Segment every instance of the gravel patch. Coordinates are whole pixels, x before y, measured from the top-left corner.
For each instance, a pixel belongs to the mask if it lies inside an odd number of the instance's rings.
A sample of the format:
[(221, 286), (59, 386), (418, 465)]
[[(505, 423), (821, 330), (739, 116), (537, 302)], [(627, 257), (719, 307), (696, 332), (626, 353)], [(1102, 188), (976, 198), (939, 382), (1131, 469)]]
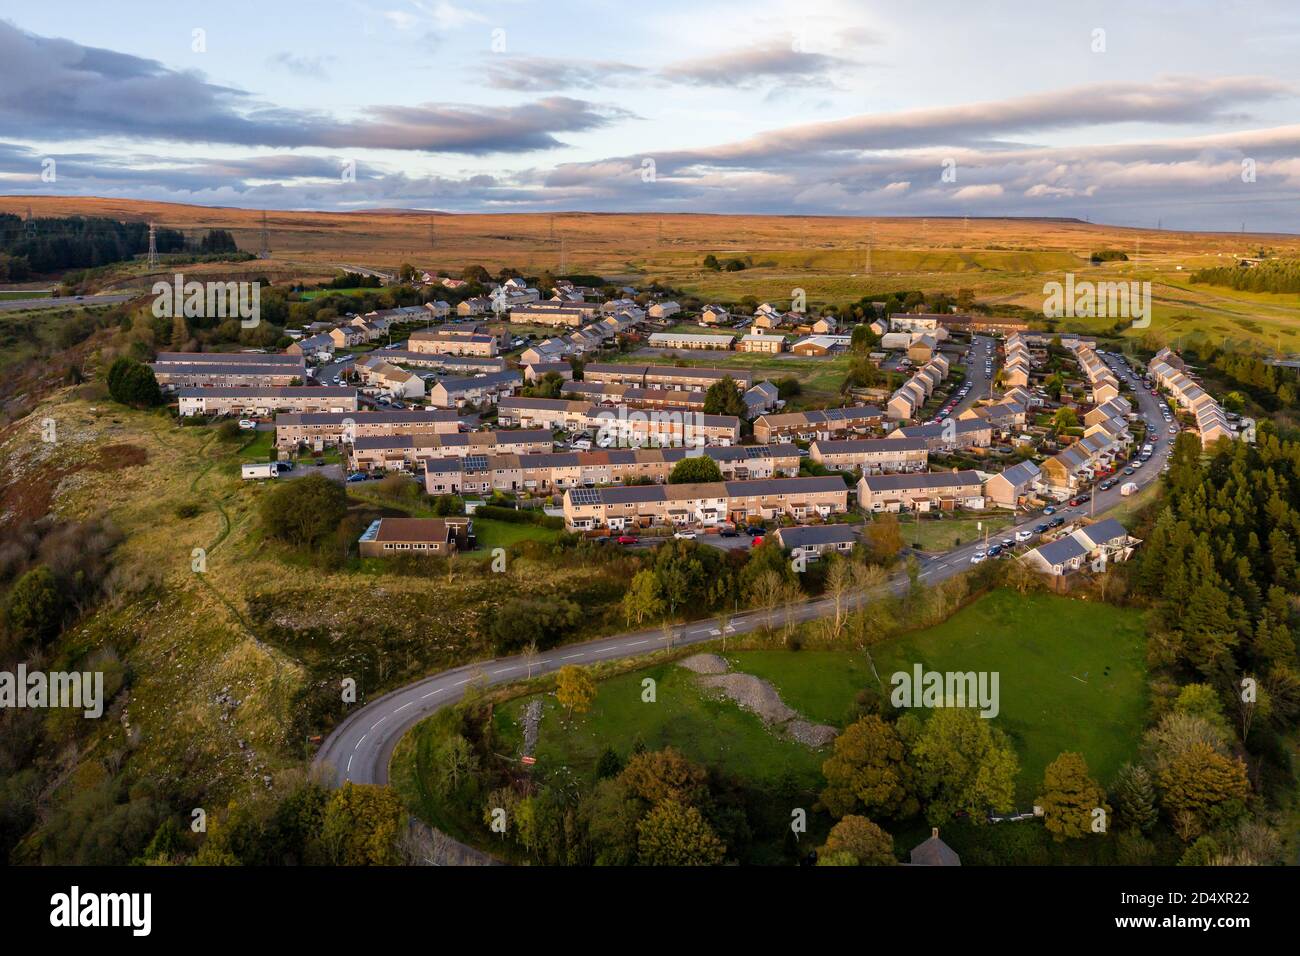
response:
[(531, 756), (535, 749), (538, 738), (539, 724), (543, 709), (542, 701), (538, 698), (529, 702), (524, 714), (524, 756)]
[(681, 666), (698, 674), (711, 675), (725, 674), (729, 669), (728, 662), (718, 655), (709, 653), (702, 653), (688, 657), (677, 662)]

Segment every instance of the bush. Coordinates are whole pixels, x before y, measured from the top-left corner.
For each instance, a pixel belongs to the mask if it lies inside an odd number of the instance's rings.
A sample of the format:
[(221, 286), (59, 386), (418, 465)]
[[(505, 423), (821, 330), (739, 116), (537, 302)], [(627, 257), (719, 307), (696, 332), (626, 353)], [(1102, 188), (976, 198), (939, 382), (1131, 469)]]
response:
[(137, 407), (146, 407), (159, 405), (164, 401), (153, 370), (137, 360), (123, 356), (114, 361), (108, 372), (107, 381), (110, 396), (117, 402)]
[(314, 548), (333, 534), (347, 512), (347, 497), (343, 487), (319, 475), (315, 474), (276, 485), (262, 500), (260, 511), (262, 528), (268, 536), (296, 546)]
[(23, 574), (15, 583), (9, 595), (6, 607), (6, 616), (10, 625), (21, 635), (43, 641), (53, 637), (58, 631), (65, 611), (63, 598), (51, 568), (41, 564)]

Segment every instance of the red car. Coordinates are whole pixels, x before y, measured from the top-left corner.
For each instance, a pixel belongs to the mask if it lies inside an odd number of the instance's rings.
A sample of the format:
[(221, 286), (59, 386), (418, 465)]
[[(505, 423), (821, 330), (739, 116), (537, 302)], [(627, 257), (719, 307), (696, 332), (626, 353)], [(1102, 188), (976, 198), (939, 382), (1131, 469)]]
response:
[(758, 547), (762, 545), (764, 540), (763, 536), (759, 535), (760, 536), (754, 536), (751, 540), (751, 547)]
[(638, 538), (630, 535), (620, 535), (616, 541), (621, 545), (632, 545), (638, 543)]

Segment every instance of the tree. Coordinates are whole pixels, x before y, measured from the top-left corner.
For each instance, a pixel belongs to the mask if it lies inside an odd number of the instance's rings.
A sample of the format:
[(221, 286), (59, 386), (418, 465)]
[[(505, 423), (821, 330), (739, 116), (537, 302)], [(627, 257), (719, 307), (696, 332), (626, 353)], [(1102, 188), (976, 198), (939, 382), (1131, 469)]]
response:
[(926, 722), (913, 748), (913, 756), (923, 790), (928, 795), (927, 818), (935, 825), (945, 822), (961, 810), (978, 822), (988, 810), (1005, 812), (1013, 808), (1018, 759), (1005, 735), (971, 709), (964, 707), (946, 707), (936, 711)]
[(262, 528), (268, 536), (296, 546), (313, 548), (332, 535), (345, 516), (348, 508), (346, 493), (342, 486), (319, 475), (313, 475), (276, 485), (262, 500), (260, 510)]
[(685, 457), (675, 464), (668, 478), (668, 484), (719, 482), (724, 479), (718, 465), (712, 458), (701, 455), (692, 457)]
[(655, 806), (638, 824), (638, 863), (648, 866), (719, 866), (725, 859), (726, 848), (697, 808), (668, 800)]
[(1059, 432), (1067, 430), (1071, 428), (1077, 427), (1079, 421), (1077, 413), (1074, 408), (1067, 406), (1063, 406), (1057, 410), (1053, 418), (1053, 427), (1055, 431)]
[(863, 816), (849, 815), (842, 818), (829, 832), (826, 843), (818, 852), (820, 866), (823, 859), (838, 860), (837, 854), (848, 853), (858, 866), (897, 865), (893, 850), (893, 838), (872, 821)]
[(1244, 812), (1249, 786), (1244, 765), (1239, 761), (1220, 753), (1205, 742), (1195, 742), (1172, 758), (1158, 775), (1162, 805), (1185, 839), (1232, 821)]
[(149, 407), (161, 404), (163, 400), (161, 392), (153, 370), (146, 365), (124, 355), (116, 359), (110, 368), (107, 377), (109, 392), (114, 401), (135, 407)]
[(821, 793), (821, 802), (833, 816), (843, 816), (860, 809), (873, 814), (902, 818), (915, 814), (919, 808), (913, 792), (915, 783), (903, 742), (894, 727), (877, 716), (869, 715), (849, 725), (834, 741), (832, 755), (822, 764), (827, 786)]
[(656, 574), (652, 569), (642, 569), (635, 574), (622, 600), (622, 607), (627, 624), (639, 626), (647, 619), (657, 617), (663, 613), (664, 607)]
[(554, 595), (551, 599), (524, 597), (511, 598), (502, 603), (490, 616), (486, 631), (498, 653), (516, 652), (532, 644), (543, 650), (553, 647), (578, 626), (584, 618), (584, 612), (578, 603)]
[(398, 865), (401, 861), (398, 845), (406, 826), (406, 816), (400, 799), (395, 791), (386, 786), (355, 784), (349, 781), (332, 793), (325, 807), (322, 839), (335, 865)]
[(1118, 770), (1112, 789), (1112, 797), (1115, 802), (1118, 823), (1144, 832), (1149, 831), (1158, 821), (1155, 785), (1149, 772), (1144, 766), (1127, 763)]
[(728, 415), (744, 418), (749, 412), (735, 380), (727, 374), (722, 379), (710, 386), (706, 392), (703, 412), (707, 414)]
[(842, 557), (832, 558), (826, 574), (826, 591), (832, 598), (834, 606), (834, 615), (832, 624), (833, 636), (837, 638), (842, 631), (846, 597), (856, 582), (855, 566)]
[(880, 339), (868, 323), (864, 322), (854, 326), (851, 336), (851, 350), (859, 353), (868, 352), (878, 344)]
[(682, 805), (691, 806), (697, 805), (707, 800), (707, 773), (703, 767), (691, 761), (674, 748), (668, 747), (658, 751), (632, 754), (619, 778), (630, 794), (653, 805), (670, 800)]
[(1104, 790), (1089, 776), (1085, 758), (1077, 752), (1064, 752), (1046, 768), (1041, 795), (1036, 802), (1044, 809), (1044, 826), (1057, 842), (1086, 835), (1091, 832), (1094, 811), (1100, 808), (1108, 819), (1111, 808), (1104, 803)]
[(11, 627), (24, 636), (43, 642), (56, 635), (64, 615), (64, 599), (52, 570), (44, 565), (39, 565), (23, 573), (14, 584), (10, 591), (6, 606), (6, 617)]
[(894, 513), (887, 513), (872, 521), (867, 532), (870, 559), (877, 564), (889, 564), (894, 560), (903, 548), (904, 544), (900, 522)]
[(585, 713), (589, 710), (597, 694), (597, 685), (586, 669), (573, 665), (566, 665), (560, 669), (557, 675), (556, 697), (559, 703), (566, 708), (567, 714), (571, 719), (573, 712)]

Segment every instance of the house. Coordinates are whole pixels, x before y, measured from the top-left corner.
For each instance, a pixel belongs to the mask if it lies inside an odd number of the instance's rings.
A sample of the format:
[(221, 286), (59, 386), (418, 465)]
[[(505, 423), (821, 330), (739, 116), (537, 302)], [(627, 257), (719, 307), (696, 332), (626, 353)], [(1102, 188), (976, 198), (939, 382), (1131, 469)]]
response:
[(995, 504), (1001, 507), (1015, 509), (1034, 493), (1040, 479), (1040, 467), (1031, 461), (1024, 461), (1010, 467), (995, 475), (985, 482), (985, 495)]
[(778, 354), (784, 350), (785, 344), (785, 338), (781, 335), (772, 335), (757, 333), (751, 333), (743, 336), (737, 346), (737, 351), (751, 353)]
[(462, 458), (473, 455), (546, 453), (553, 450), (553, 440), (550, 429), (542, 430), (513, 430), (494, 432), (449, 433), (417, 432), (357, 437), (350, 444), (350, 466), (353, 470), (376, 471), (410, 469), (417, 470), (423, 461), (446, 458)]
[(1119, 521), (1113, 518), (1107, 518), (1080, 528), (1066, 536), (1044, 545), (1026, 554), (1022, 558), (1028, 565), (1044, 573), (1059, 577), (1081, 569), (1086, 566), (1095, 571), (1104, 571), (1109, 563), (1127, 561), (1141, 541), (1131, 536)]
[(466, 404), (489, 404), (497, 402), (501, 396), (511, 394), (524, 383), (521, 375), (517, 370), (510, 369), (502, 371), (476, 375), (472, 377), (439, 379), (428, 391), (430, 404), (444, 408), (459, 407)]
[(349, 325), (343, 325), (333, 329), (329, 334), (336, 348), (345, 348), (352, 347), (362, 344), (366, 341), (365, 333), (357, 327)]
[(838, 321), (832, 316), (826, 316), (824, 315), (815, 320), (810, 327), (810, 331), (816, 335), (834, 335), (838, 329)]
[(573, 370), (571, 363), (567, 361), (551, 361), (547, 362), (537, 362), (523, 365), (524, 378), (527, 383), (533, 384), (543, 379), (549, 374), (556, 374), (566, 381), (572, 380)]
[(617, 447), (639, 447), (647, 445), (710, 444), (737, 444), (740, 439), (740, 419), (734, 416), (716, 415), (674, 408), (648, 410), (634, 409), (621, 405), (595, 405), (582, 401), (520, 397), (502, 398), (498, 407), (498, 421), (502, 424), (518, 424), (525, 427), (544, 427), (575, 432), (591, 432), (606, 438)]
[(710, 325), (717, 324), (725, 324), (731, 321), (731, 316), (728, 310), (719, 305), (709, 304), (704, 307), (701, 312), (701, 323)]
[(1088, 554), (1088, 548), (1073, 535), (1067, 535), (1028, 552), (1019, 559), (1035, 569), (1054, 576), (1060, 576), (1079, 570), (1084, 564)]
[(395, 398), (404, 399), (422, 398), (425, 393), (425, 381), (415, 374), (383, 360), (379, 354), (362, 362), (356, 363), (355, 367), (362, 380), (367, 386)]
[(408, 555), (423, 556), (449, 556), (464, 548), (470, 547), (474, 536), (471, 519), (462, 517), (431, 518), (388, 517), (374, 520), (358, 540), (359, 552), (362, 558)]
[(830, 552), (845, 554), (851, 553), (855, 545), (860, 539), (857, 529), (851, 525), (832, 523), (832, 524), (778, 528), (773, 535), (780, 547), (791, 552), (792, 558), (813, 561)]
[(555, 326), (579, 327), (596, 319), (600, 314), (599, 305), (582, 302), (566, 301), (522, 303), (511, 308), (509, 318), (511, 323)]
[(911, 866), (961, 866), (960, 856), (939, 838), (939, 828), (934, 827), (930, 838), (926, 840), (911, 850), (909, 860)]
[(335, 342), (328, 333), (320, 333), (301, 338), (284, 349), (286, 354), (301, 356), (307, 359), (314, 359), (320, 361), (327, 361), (333, 356), (335, 349)]
[(789, 349), (792, 353), (802, 356), (823, 356), (846, 350), (851, 344), (851, 336), (823, 334), (809, 336), (799, 340)]
[(883, 417), (881, 410), (873, 406), (856, 406), (777, 414), (764, 414), (754, 422), (754, 434), (757, 441), (764, 443), (783, 439), (798, 438), (806, 440), (845, 437), (854, 434), (863, 434), (882, 423)]
[(992, 444), (992, 426), (987, 420), (976, 419), (950, 419), (938, 423), (919, 425), (909, 425), (898, 429), (895, 434), (924, 441), (929, 452), (947, 452), (959, 449), (975, 447), (986, 448)]
[(650, 335), (648, 344), (654, 348), (701, 350), (730, 350), (734, 339), (733, 335), (717, 335), (676, 332), (658, 332)]
[(744, 393), (743, 397), (746, 404), (748, 419), (770, 412), (775, 409), (780, 401), (779, 391), (776, 385), (768, 381), (764, 381), (755, 385)]
[(892, 313), (889, 317), (889, 327), (891, 332), (933, 332), (939, 328), (941, 320), (949, 317), (938, 314)]
[(198, 415), (247, 415), (266, 416), (278, 411), (297, 412), (339, 412), (356, 411), (358, 407), (357, 390), (349, 387), (293, 386), (280, 387), (259, 386), (255, 387), (205, 387), (183, 388), (178, 390), (178, 413), (183, 417)]
[(652, 319), (663, 320), (669, 318), (681, 311), (681, 306), (676, 301), (665, 301), (651, 305), (648, 310), (648, 314)]
[(625, 405), (631, 408), (657, 408), (680, 409), (703, 412), (706, 401), (706, 392), (669, 389), (647, 389), (618, 384), (581, 381), (565, 383), (561, 393), (566, 397), (583, 398), (593, 404)]
[(980, 475), (972, 469), (964, 471), (865, 475), (857, 482), (858, 507), (870, 512), (915, 510), (924, 511), (963, 508), (982, 509), (985, 503)]
[(1178, 407), (1193, 414), (1202, 445), (1207, 448), (1220, 438), (1238, 438), (1238, 433), (1232, 429), (1222, 408), (1204, 389), (1185, 374), (1185, 364), (1176, 354), (1167, 348), (1160, 351), (1149, 364), (1148, 372), (1157, 384), (1168, 391)]
[(456, 310), (458, 316), (474, 316), (484, 314), (492, 309), (492, 301), (486, 297), (479, 296), (465, 299), (457, 305)]
[(415, 352), (399, 349), (386, 350), (377, 354), (384, 360), (396, 365), (438, 370), (444, 372), (456, 372), (473, 374), (502, 371), (506, 369), (506, 361), (499, 357), (486, 357), (470, 355), (453, 355), (431, 352)]
[(1123, 447), (1123, 440), (1104, 432), (1098, 432), (1086, 436), (1044, 462), (1041, 467), (1042, 479), (1047, 489), (1059, 498), (1067, 497), (1075, 491), (1081, 478), (1091, 477), (1092, 473), (1110, 463)]
[(922, 365), (931, 361), (938, 348), (938, 340), (931, 334), (927, 333), (921, 335), (911, 342), (908, 348), (908, 356), (914, 363)]
[(424, 308), (436, 319), (442, 320), (448, 318), (451, 313), (451, 307), (449, 303), (443, 300), (436, 300), (424, 303)]
[(923, 471), (927, 468), (929, 452), (927, 443), (923, 438), (888, 437), (880, 438), (814, 441), (810, 449), (810, 458), (829, 469), (844, 472), (860, 471), (864, 474), (878, 474)]

